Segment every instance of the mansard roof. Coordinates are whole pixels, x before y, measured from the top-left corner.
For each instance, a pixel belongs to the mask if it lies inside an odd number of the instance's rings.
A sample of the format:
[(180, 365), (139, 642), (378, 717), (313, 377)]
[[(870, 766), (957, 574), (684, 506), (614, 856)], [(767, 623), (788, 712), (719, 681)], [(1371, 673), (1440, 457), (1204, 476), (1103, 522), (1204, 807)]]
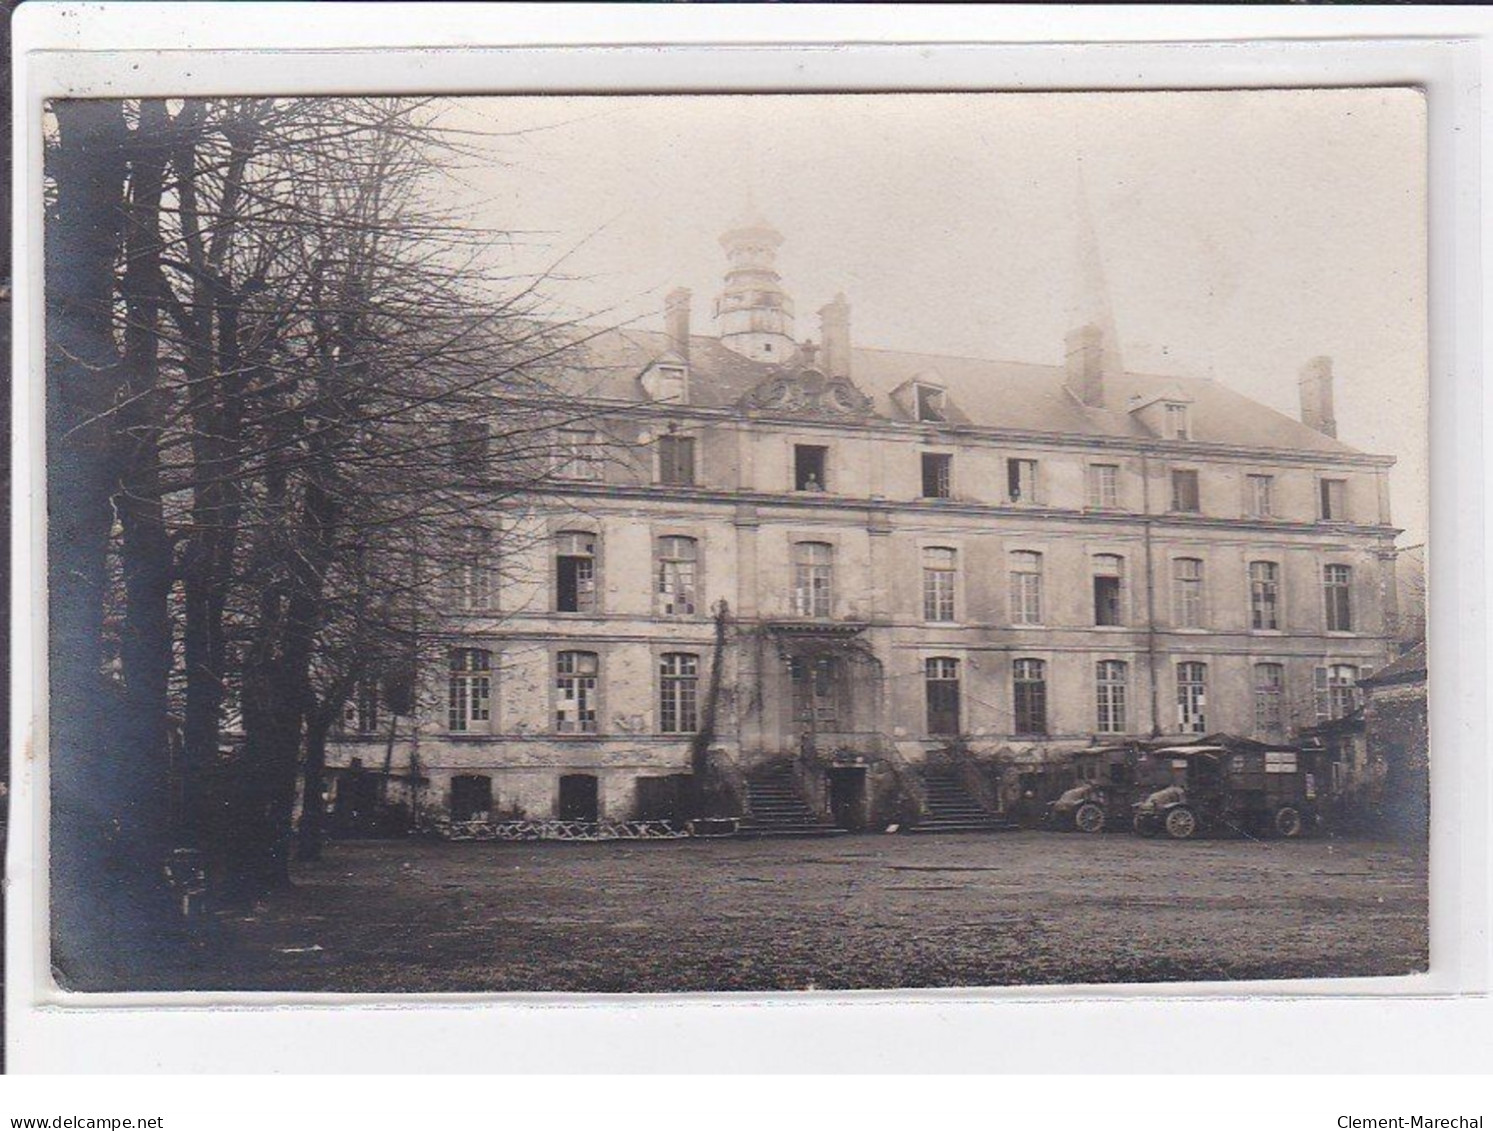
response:
[[(948, 424), (1144, 441), (1155, 437), (1130, 411), (1139, 403), (1179, 392), (1192, 402), (1191, 431), (1195, 442), (1350, 455), (1358, 450), (1210, 379), (1131, 373), (1106, 377), (1105, 408), (1084, 407), (1067, 389), (1065, 367), (856, 347), (852, 348), (850, 381), (870, 399), (871, 414), (887, 420), (913, 422), (912, 411), (891, 394), (921, 374), (936, 373), (947, 394)], [(638, 378), (652, 362), (670, 351), (670, 343), (662, 332), (618, 328), (589, 335), (573, 369), (581, 394), (620, 400), (647, 400)], [(753, 390), (771, 379), (804, 371), (804, 359), (788, 359), (784, 365), (758, 362), (735, 353), (712, 336), (690, 336), (690, 403), (704, 408), (740, 408)]]

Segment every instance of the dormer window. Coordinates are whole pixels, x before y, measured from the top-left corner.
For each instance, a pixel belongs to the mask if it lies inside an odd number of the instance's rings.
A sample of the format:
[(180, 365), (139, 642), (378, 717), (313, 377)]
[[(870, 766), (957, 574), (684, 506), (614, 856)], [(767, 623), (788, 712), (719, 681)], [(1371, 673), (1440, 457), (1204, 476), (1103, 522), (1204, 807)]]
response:
[(687, 400), (687, 367), (675, 361), (665, 361), (653, 364), (643, 376), (642, 383), (645, 393), (651, 401), (674, 404), (684, 404)]
[(1165, 406), (1165, 436), (1170, 439), (1191, 440), (1189, 407), (1186, 403), (1168, 402)]
[(947, 420), (945, 408), (945, 393), (943, 389), (928, 385), (918, 384), (915, 388), (915, 400), (917, 421), (941, 423)]

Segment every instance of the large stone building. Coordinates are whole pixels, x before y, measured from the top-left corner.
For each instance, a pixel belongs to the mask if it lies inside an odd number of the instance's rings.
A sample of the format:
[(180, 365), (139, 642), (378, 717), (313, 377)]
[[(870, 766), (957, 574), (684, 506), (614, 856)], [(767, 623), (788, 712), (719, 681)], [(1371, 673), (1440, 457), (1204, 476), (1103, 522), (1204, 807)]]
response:
[(594, 339), (576, 376), (577, 404), (595, 415), (563, 440), (575, 452), (564, 485), (522, 513), (473, 514), (474, 537), (512, 548), (456, 597), (441, 631), (448, 668), (425, 676), (433, 709), (399, 729), (395, 743), (350, 729), (334, 756), (350, 792), (346, 766), (390, 764), (428, 812), (608, 820), (668, 815), (685, 775), (708, 766), (725, 781), (759, 782), (758, 807), (767, 808), (769, 771), (813, 810), (852, 824), (929, 815), (930, 764), (963, 759), (962, 784), (987, 811), (1002, 801), (967, 770), (1122, 736), (1225, 731), (1274, 739), (1353, 707), (1357, 679), (1389, 659), (1396, 577), (1385, 457), (1360, 453), (1335, 438), (1331, 362), (1315, 358), (1300, 371), (1301, 420), (1292, 419), (1211, 381), (1123, 372), (1103, 328), (1079, 326), (1067, 338), (1065, 367), (856, 347), (850, 305), (840, 296), (820, 310), (817, 346), (800, 340), (793, 305), (774, 266), (781, 234), (758, 220), (723, 235), (728, 265), (709, 335), (695, 334), (688, 292), (668, 296), (664, 333), (613, 331)]

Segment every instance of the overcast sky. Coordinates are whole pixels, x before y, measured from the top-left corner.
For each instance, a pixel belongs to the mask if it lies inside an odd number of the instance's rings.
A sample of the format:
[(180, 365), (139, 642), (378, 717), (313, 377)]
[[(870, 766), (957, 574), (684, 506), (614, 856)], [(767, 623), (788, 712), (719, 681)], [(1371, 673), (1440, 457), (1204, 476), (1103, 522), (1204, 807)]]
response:
[(1339, 436), (1362, 450), (1395, 455), (1393, 506), (1404, 543), (1421, 542), (1426, 528), (1425, 158), (1423, 101), (1415, 92), (1386, 90), (1146, 94), (501, 98), (463, 100), (447, 123), (492, 134), (493, 162), (461, 173), (481, 222), (526, 233), (513, 252), (519, 270), (538, 270), (563, 252), (569, 282), (551, 284), (557, 298), (576, 311), (607, 309), (657, 328), (663, 293), (679, 284), (693, 289), (695, 332), (714, 333), (709, 313), (725, 264), (717, 239), (751, 204), (784, 233), (778, 266), (798, 308), (797, 336), (818, 338), (817, 309), (841, 290), (851, 301), (853, 339), (860, 345), (1057, 364), (1080, 306), (1079, 167), (1125, 363), (1133, 370), (1207, 376), (1296, 416), (1298, 368), (1311, 356), (1329, 354), (1336, 364)]

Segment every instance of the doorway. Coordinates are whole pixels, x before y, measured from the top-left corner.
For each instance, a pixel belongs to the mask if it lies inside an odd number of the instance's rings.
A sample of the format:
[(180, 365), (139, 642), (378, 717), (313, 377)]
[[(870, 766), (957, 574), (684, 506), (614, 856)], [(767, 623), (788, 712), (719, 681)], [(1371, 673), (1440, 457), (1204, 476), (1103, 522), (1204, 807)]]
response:
[(851, 831), (864, 831), (867, 825), (866, 784), (866, 770), (862, 767), (836, 767), (828, 770), (831, 814), (834, 823), (837, 827)]
[(599, 816), (598, 793), (598, 778), (593, 774), (567, 774), (560, 777), (559, 820), (596, 822)]

